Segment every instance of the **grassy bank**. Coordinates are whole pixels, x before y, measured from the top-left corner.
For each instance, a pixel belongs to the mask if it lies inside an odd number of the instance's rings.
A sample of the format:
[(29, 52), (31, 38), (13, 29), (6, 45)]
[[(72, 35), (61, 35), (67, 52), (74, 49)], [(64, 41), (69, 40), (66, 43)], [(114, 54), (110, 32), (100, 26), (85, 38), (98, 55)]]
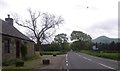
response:
[(84, 53), (95, 56), (107, 58), (116, 60), (120, 60), (120, 53), (112, 53), (100, 52), (87, 50), (83, 50), (79, 52)]
[(65, 52), (57, 51), (45, 51), (40, 53), (43, 55), (50, 55), (57, 54), (55, 55), (65, 54)]

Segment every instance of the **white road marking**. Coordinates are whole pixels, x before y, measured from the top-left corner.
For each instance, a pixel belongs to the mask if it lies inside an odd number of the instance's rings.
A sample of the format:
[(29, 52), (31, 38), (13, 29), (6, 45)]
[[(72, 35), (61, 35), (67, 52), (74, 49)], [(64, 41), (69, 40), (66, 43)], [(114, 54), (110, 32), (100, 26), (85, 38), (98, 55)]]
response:
[(68, 66), (68, 64), (65, 65)]
[(67, 63), (68, 63), (67, 59), (66, 62)]
[(66, 61), (68, 61), (67, 57), (68, 55), (67, 53), (66, 55)]
[(68, 55), (69, 54), (66, 54), (66, 58)]
[[(93, 56), (91, 55), (89, 56), (97, 59), (104, 60), (104, 58)], [(115, 62), (119, 62), (117, 60), (107, 59), (107, 60)]]
[[(66, 54), (66, 65), (68, 68), (68, 57), (67, 59), (68, 54)], [(68, 69), (67, 71), (69, 71)]]
[[(113, 68), (104, 64), (96, 62), (97, 63), (101, 65), (110, 69), (116, 69), (114, 68)], [(91, 59), (84, 57), (83, 58), (87, 60), (92, 61)], [(93, 62), (95, 62), (94, 60)]]
[(83, 58), (87, 60), (92, 61), (91, 59), (84, 57)]
[(97, 64), (99, 64), (110, 69), (116, 69), (114, 68), (113, 68), (104, 64), (100, 63)]
[(87, 59), (87, 60), (92, 61), (91, 59)]
[(66, 54), (66, 59), (68, 55), (69, 54)]
[[(114, 69), (115, 71), (115, 68), (111, 67), (101, 63), (95, 62), (97, 61), (91, 61), (93, 60), (86, 57), (81, 56), (85, 59), (93, 62), (94, 62), (101, 65), (110, 69)], [(93, 56), (89, 56), (91, 57), (103, 60), (102, 58), (97, 57)], [(111, 61), (117, 62), (118, 61), (112, 60), (108, 60)], [(77, 55), (82, 56), (80, 55), (76, 53)]]
[(63, 69), (63, 67), (60, 67), (60, 69)]
[[(96, 62), (97, 63), (101, 65), (110, 69), (116, 69), (114, 68), (113, 68), (104, 64)], [(87, 60), (92, 61), (91, 59), (84, 57), (83, 58)], [(93, 62), (95, 62), (94, 60)]]
[(77, 55), (82, 56), (80, 54), (76, 53)]
[(82, 58), (86, 59), (88, 58), (84, 57)]

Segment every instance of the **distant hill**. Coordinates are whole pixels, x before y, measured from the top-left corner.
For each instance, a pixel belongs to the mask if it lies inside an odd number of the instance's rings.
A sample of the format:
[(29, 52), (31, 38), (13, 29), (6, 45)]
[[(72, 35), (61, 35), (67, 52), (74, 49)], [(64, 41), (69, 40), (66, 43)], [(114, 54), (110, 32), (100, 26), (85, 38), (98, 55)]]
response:
[(92, 42), (97, 43), (95, 42), (100, 43), (100, 42), (103, 43), (111, 43), (113, 40), (116, 44), (118, 41), (118, 39), (116, 38), (110, 38), (105, 36), (101, 36), (97, 38), (92, 40)]

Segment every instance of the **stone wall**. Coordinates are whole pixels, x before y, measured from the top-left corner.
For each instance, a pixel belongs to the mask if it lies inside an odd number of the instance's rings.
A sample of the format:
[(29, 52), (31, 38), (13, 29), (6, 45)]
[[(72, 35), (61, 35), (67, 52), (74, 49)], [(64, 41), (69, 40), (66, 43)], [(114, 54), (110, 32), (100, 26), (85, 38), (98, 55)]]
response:
[[(16, 58), (16, 48), (14, 38), (6, 36), (3, 36), (2, 45), (2, 60), (11, 60)], [(4, 41), (6, 38), (10, 40), (10, 53), (5, 53), (4, 50)]]
[(29, 57), (34, 56), (35, 52), (34, 51), (34, 43), (32, 42), (28, 42), (27, 40), (27, 50), (28, 48), (27, 53), (28, 58)]
[[(34, 56), (34, 43), (29, 41), (23, 40), (16, 38), (7, 36), (3, 36), (2, 45), (2, 60), (11, 60), (16, 58), (16, 40), (19, 41), (20, 41), (20, 46), (21, 48), (21, 44), (27, 44), (27, 57), (31, 57)], [(10, 40), (10, 53), (5, 53), (4, 50), (4, 41), (6, 38)], [(20, 51), (20, 58), (21, 56), (21, 49)]]

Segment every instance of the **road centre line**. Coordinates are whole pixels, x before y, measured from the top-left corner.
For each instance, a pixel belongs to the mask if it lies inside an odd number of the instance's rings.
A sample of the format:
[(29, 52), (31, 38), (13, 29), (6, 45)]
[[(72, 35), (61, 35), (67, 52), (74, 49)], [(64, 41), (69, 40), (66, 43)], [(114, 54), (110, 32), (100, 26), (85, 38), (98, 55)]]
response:
[(92, 61), (91, 59), (87, 59), (87, 60)]
[(87, 60), (92, 61), (91, 59), (84, 57), (83, 58)]
[(66, 54), (66, 58), (68, 55), (69, 54)]
[(68, 66), (67, 62), (66, 65), (67, 66)]
[(84, 59), (88, 59), (86, 60), (93, 61), (91, 59), (84, 57), (79, 54), (75, 53), (78, 55), (84, 58)]
[(67, 58), (68, 54), (66, 54), (66, 62), (68, 59)]
[(67, 59), (66, 62), (67, 63), (68, 63)]
[(68, 54), (66, 54), (66, 61), (67, 71), (69, 71), (68, 66), (68, 57), (67, 59)]
[(66, 70), (69, 71), (69, 69)]
[(63, 69), (63, 67), (60, 67), (60, 69)]

